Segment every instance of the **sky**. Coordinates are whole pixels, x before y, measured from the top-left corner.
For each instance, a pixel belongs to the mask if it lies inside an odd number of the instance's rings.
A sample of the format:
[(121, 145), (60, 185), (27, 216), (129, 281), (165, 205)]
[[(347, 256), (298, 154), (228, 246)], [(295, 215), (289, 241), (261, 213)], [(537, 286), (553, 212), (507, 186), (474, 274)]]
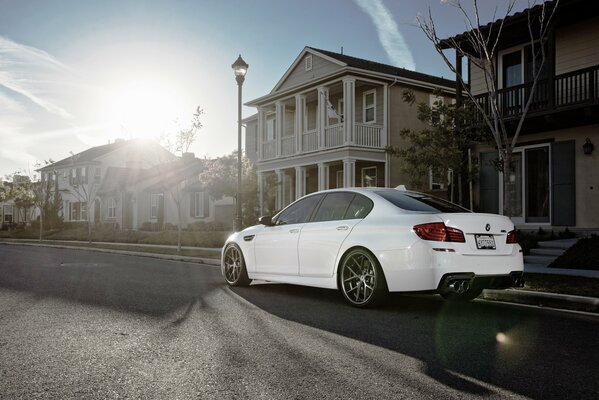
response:
[[(200, 157), (216, 157), (232, 152), (237, 146), (237, 87), (231, 66), (240, 53), (249, 66), (243, 89), (243, 103), (268, 94), (306, 45), (354, 56), (449, 78), (454, 78), (416, 24), (416, 15), (428, 15), (429, 6), (441, 36), (450, 36), (467, 30), (464, 19), (449, 0), (245, 0), (144, 0), (0, 0), (0, 177), (19, 171), (34, 175), (35, 165), (50, 160), (57, 161), (91, 147), (112, 142), (116, 139), (173, 137), (177, 131), (188, 126), (197, 107), (204, 109), (201, 118), (203, 126), (190, 150)], [(486, 0), (481, 4), (483, 22), (491, 21), (495, 8), (500, 16), (506, 0)], [(255, 114), (255, 109), (243, 106), (243, 118)], [(526, 8), (527, 2), (519, 1), (514, 11)], [(466, 7), (472, 6), (470, 0), (461, 0)]]

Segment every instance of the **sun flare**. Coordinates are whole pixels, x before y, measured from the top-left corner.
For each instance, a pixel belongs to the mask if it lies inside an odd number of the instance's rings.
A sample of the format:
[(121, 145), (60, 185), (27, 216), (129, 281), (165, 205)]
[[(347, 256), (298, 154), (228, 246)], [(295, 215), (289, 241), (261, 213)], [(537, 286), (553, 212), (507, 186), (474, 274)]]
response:
[(149, 83), (137, 83), (113, 90), (109, 97), (107, 107), (107, 118), (108, 125), (119, 131), (122, 136), (129, 137), (158, 139), (161, 135), (171, 133), (176, 130), (183, 110), (175, 93), (167, 87)]

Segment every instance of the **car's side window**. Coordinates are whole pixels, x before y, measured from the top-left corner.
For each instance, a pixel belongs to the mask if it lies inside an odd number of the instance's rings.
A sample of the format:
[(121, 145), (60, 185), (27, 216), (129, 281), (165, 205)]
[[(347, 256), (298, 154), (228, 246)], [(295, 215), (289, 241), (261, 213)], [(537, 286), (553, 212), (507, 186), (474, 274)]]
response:
[(373, 202), (368, 198), (360, 194), (356, 194), (348, 208), (345, 214), (344, 219), (361, 219), (365, 217), (369, 214), (373, 207)]
[(275, 224), (279, 225), (301, 223), (308, 221), (314, 209), (322, 198), (322, 195), (315, 195), (304, 198), (293, 204), (281, 212), (276, 218)]
[(334, 192), (326, 195), (315, 214), (311, 222), (318, 222), (344, 219), (347, 210), (355, 195), (354, 193), (344, 192)]

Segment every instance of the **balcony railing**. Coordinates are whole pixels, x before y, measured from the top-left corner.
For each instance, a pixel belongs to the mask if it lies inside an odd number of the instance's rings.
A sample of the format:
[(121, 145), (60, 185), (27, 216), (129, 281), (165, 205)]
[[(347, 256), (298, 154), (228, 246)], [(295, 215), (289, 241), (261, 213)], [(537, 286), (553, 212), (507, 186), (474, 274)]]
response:
[(290, 155), (295, 154), (295, 136), (286, 136), (288, 137), (283, 137), (281, 140), (281, 152), (283, 156), (287, 156)]
[[(550, 111), (561, 108), (592, 104), (599, 100), (599, 66), (591, 67), (564, 74), (558, 75), (553, 79), (539, 80), (528, 112), (531, 114)], [(521, 115), (531, 92), (532, 82), (499, 90), (497, 94), (497, 102), (499, 110), (505, 118), (514, 118)], [(490, 95), (486, 94), (475, 96), (475, 100), (479, 103), (487, 115), (491, 114)]]
[(343, 131), (344, 123), (339, 123), (337, 124), (331, 125), (325, 128), (325, 147), (329, 148), (331, 147), (335, 147), (343, 145), (344, 139), (343, 135)]
[(318, 149), (318, 137), (317, 132), (314, 128), (314, 130), (307, 131), (302, 134), (302, 151), (305, 152), (309, 152)]
[[(382, 148), (382, 141), (383, 127), (379, 125), (356, 123), (354, 127), (355, 136), (354, 141), (348, 145), (372, 148)], [(345, 145), (344, 127), (344, 123), (341, 123), (328, 126), (324, 130), (324, 148), (330, 148), (339, 147)], [(318, 130), (310, 130), (302, 133), (302, 138), (301, 153), (307, 153), (319, 150), (320, 146)], [(296, 154), (295, 136), (284, 136), (281, 139), (280, 157), (287, 156)], [(277, 145), (276, 140), (270, 140), (262, 143), (262, 160), (272, 159), (277, 157)]]

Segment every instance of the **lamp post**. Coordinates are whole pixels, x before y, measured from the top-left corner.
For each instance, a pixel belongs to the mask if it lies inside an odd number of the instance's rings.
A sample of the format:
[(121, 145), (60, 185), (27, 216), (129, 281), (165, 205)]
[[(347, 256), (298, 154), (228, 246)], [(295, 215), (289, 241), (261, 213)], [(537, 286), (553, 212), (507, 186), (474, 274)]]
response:
[(242, 86), (249, 66), (242, 58), (240, 54), (236, 61), (232, 65), (232, 67), (238, 87), (238, 156), (238, 175), (237, 180), (236, 203), (235, 231), (240, 231), (242, 227), (242, 209), (241, 205), (242, 199), (241, 191), (242, 161), (242, 145), (241, 124), (242, 114), (241, 110), (242, 104)]

